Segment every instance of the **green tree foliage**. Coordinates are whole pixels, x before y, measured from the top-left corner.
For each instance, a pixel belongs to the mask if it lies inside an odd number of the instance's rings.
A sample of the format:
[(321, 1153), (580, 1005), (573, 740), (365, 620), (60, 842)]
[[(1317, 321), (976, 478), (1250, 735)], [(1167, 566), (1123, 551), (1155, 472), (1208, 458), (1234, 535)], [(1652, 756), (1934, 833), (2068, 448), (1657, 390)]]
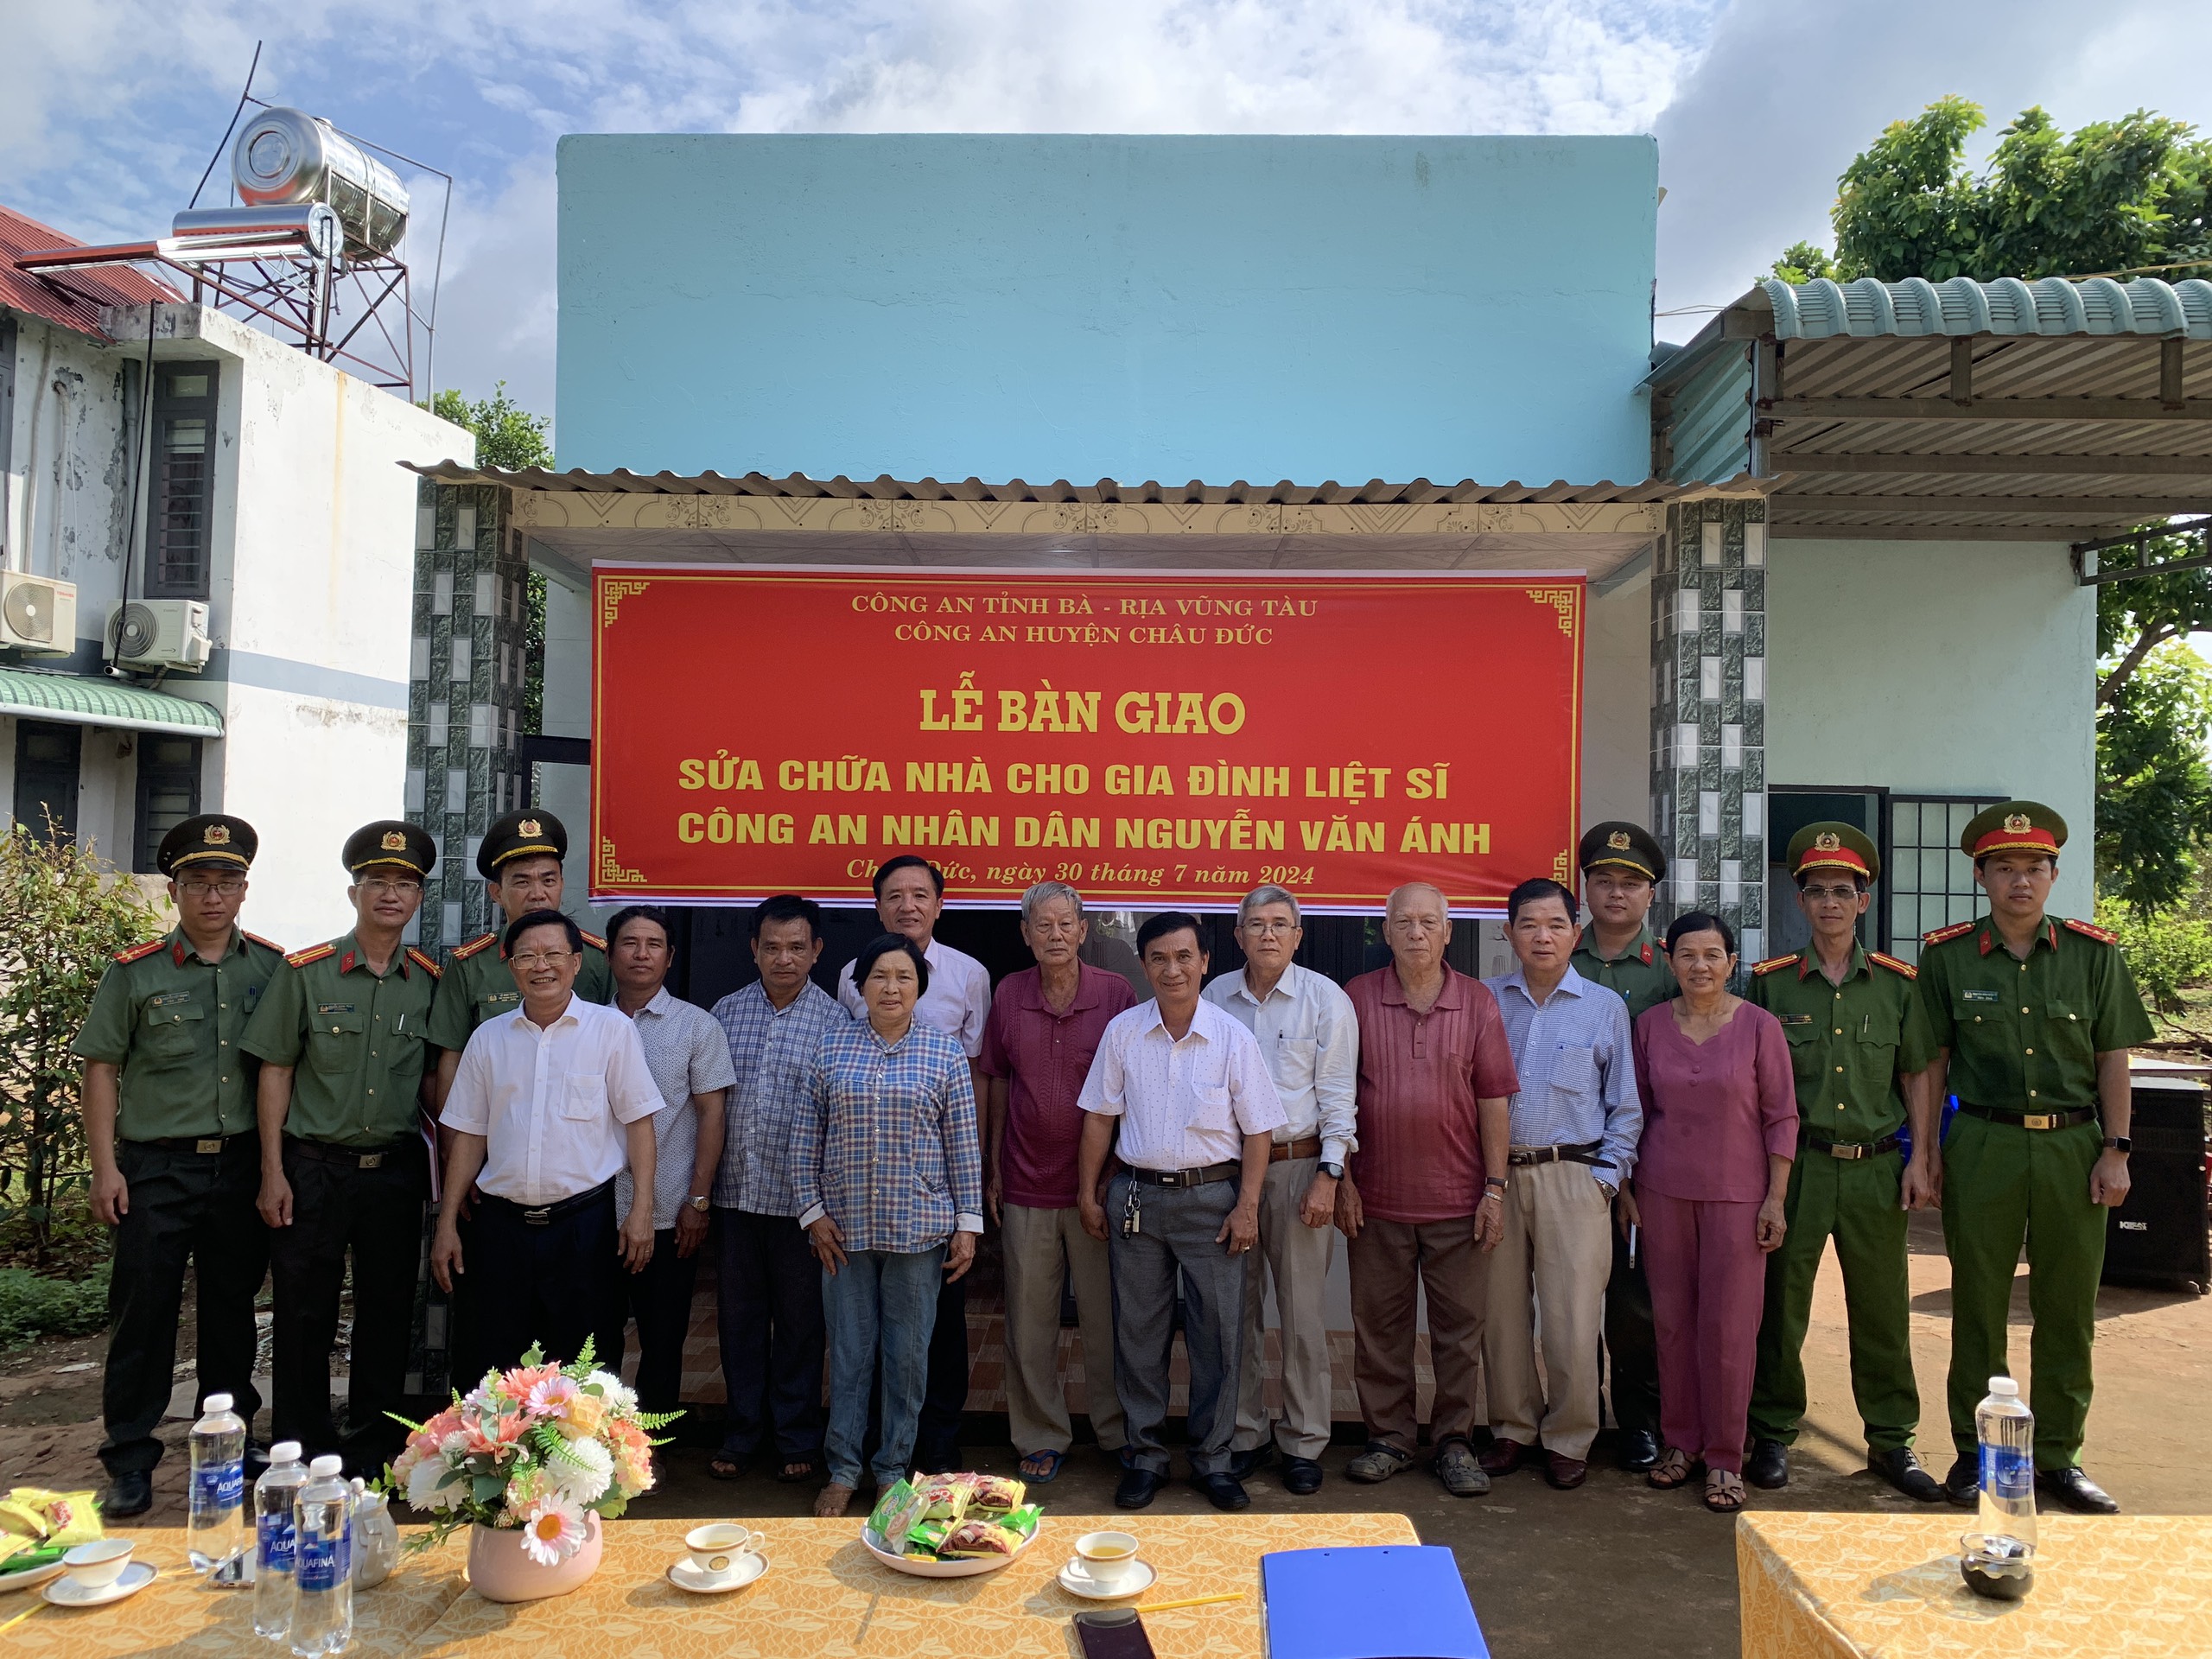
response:
[[(493, 397), (471, 402), (455, 389), (440, 392), (426, 405), (435, 416), (470, 430), (476, 437), (478, 464), (508, 470), (555, 467), (549, 419), (526, 411), (509, 397), (504, 380), (497, 383)], [(534, 734), (542, 729), (545, 603), (544, 577), (534, 570), (527, 575), (523, 729)]]
[(1813, 243), (1801, 241), (1783, 251), (1772, 267), (1760, 280), (1777, 279), (1795, 285), (1822, 278), (1833, 279), (1838, 276), (1838, 270), (1832, 257), (1826, 250)]
[(2197, 861), (2212, 824), (2212, 767), (2207, 765), (2206, 745), (2212, 737), (2212, 670), (2187, 644), (2171, 641), (2149, 652), (2120, 689), (2099, 709), (2096, 846), (2100, 887), (2142, 918), (2173, 909), (2190, 893), (2197, 880)]
[(63, 1194), (83, 1182), (87, 1173), (87, 1154), (79, 1099), (79, 1065), (69, 1052), (112, 953), (155, 932), (158, 918), (136, 886), (72, 840), (39, 836), (18, 823), (0, 837), (0, 1194), (28, 1226), (39, 1264), (45, 1266), (53, 1239), (55, 1206)]
[[(2098, 648), (2100, 669), (2096, 701), (2101, 709), (2120, 694), (2149, 654), (2171, 642), (2212, 628), (2212, 569), (2199, 569), (2162, 575), (2145, 575), (2103, 583), (2098, 588)], [(2152, 563), (2190, 556), (2204, 550), (2195, 537), (2165, 535), (2147, 538), (2145, 557)]]

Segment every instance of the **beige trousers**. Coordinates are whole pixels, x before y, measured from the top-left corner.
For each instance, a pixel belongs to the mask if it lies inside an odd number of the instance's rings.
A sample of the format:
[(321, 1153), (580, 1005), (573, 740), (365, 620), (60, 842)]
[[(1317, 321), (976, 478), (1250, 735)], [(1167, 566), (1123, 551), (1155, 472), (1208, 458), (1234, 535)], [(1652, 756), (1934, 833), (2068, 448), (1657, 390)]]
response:
[(1247, 1255), (1243, 1351), (1234, 1451), (1248, 1451), (1269, 1443), (1270, 1421), (1264, 1404), (1263, 1272), (1272, 1279), (1277, 1304), (1282, 1357), (1283, 1416), (1274, 1437), (1282, 1452), (1317, 1459), (1330, 1440), (1332, 1380), (1325, 1325), (1325, 1291), (1338, 1232), (1332, 1224), (1311, 1229), (1300, 1217), (1300, 1206), (1319, 1161), (1315, 1158), (1270, 1163), (1263, 1184), (1259, 1217), (1260, 1247)]
[[(1599, 1425), (1599, 1338), (1611, 1260), (1610, 1205), (1587, 1164), (1554, 1162), (1512, 1168), (1503, 1206), (1503, 1237), (1491, 1255), (1487, 1314), (1483, 1339), (1491, 1428), (1497, 1437), (1579, 1459), (1585, 1459)], [(1540, 1381), (1536, 1363), (1539, 1325), (1543, 1365)]]
[(1117, 1451), (1126, 1441), (1123, 1414), (1115, 1385), (1113, 1299), (1108, 1245), (1084, 1232), (1077, 1208), (1046, 1209), (1004, 1204), (1001, 1206), (1005, 1298), (1006, 1389), (1012, 1443), (1025, 1456), (1039, 1451), (1067, 1451), (1071, 1442), (1071, 1427), (1058, 1361), (1064, 1264), (1072, 1279), (1083, 1344), (1085, 1388), (1091, 1424), (1102, 1448)]
[(1361, 1408), (1370, 1437), (1411, 1456), (1417, 1446), (1416, 1378), (1417, 1292), (1425, 1289), (1434, 1388), (1429, 1423), (1432, 1444), (1469, 1435), (1475, 1426), (1476, 1398), (1491, 1259), (1476, 1243), (1472, 1215), (1440, 1222), (1413, 1224), (1367, 1219), (1347, 1249), (1355, 1337), (1354, 1371)]

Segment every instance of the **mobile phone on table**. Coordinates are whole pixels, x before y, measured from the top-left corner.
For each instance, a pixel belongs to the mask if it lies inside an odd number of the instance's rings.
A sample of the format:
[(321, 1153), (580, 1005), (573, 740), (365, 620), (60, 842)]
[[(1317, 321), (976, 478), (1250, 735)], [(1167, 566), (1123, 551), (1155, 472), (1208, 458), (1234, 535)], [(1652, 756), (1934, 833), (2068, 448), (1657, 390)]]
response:
[(1073, 1616), (1073, 1622), (1084, 1659), (1155, 1659), (1154, 1651), (1138, 1613), (1134, 1609), (1120, 1608), (1083, 1612)]

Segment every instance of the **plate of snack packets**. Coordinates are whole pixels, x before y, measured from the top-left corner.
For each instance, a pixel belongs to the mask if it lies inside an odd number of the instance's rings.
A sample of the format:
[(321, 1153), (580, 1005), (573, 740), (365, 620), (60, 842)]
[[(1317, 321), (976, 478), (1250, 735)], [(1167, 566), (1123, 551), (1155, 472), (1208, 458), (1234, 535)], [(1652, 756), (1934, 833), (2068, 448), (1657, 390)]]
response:
[(0, 1592), (30, 1588), (59, 1575), (63, 1570), (62, 1557), (74, 1546), (100, 1539), (104, 1530), (93, 1491), (61, 1492), (31, 1487), (16, 1487), (0, 1499)]
[(1026, 1486), (1019, 1479), (965, 1472), (928, 1476), (896, 1483), (882, 1494), (863, 1527), (862, 1542), (888, 1567), (918, 1577), (956, 1578), (986, 1574), (1007, 1566), (1034, 1540), (1041, 1526), (1042, 1510), (1026, 1503)]

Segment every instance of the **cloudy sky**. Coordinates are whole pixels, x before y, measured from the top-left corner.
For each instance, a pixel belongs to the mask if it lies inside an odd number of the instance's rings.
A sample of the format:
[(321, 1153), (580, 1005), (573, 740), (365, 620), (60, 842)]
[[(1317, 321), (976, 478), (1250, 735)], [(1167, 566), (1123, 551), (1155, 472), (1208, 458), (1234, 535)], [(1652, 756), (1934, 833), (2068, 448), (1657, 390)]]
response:
[[(553, 345), (553, 145), (567, 131), (995, 130), (1423, 133), (1656, 131), (1662, 145), (1661, 307), (1671, 311), (1731, 299), (1790, 240), (1822, 235), (1836, 172), (1881, 125), (1952, 91), (1979, 99), (1999, 118), (2039, 102), (2068, 125), (2145, 106), (2212, 126), (2212, 93), (2201, 70), (2212, 48), (2212, 7), (2196, 0), (2107, 0), (2094, 8), (2049, 0), (0, 0), (0, 200), (87, 240), (149, 235), (188, 199), (232, 110), (257, 41), (265, 41), (255, 90), (447, 168), (456, 179), (438, 348), (438, 382), (480, 393), (503, 377), (529, 405), (550, 409)], [(1662, 319), (1662, 335), (1686, 338), (1698, 316)]]

